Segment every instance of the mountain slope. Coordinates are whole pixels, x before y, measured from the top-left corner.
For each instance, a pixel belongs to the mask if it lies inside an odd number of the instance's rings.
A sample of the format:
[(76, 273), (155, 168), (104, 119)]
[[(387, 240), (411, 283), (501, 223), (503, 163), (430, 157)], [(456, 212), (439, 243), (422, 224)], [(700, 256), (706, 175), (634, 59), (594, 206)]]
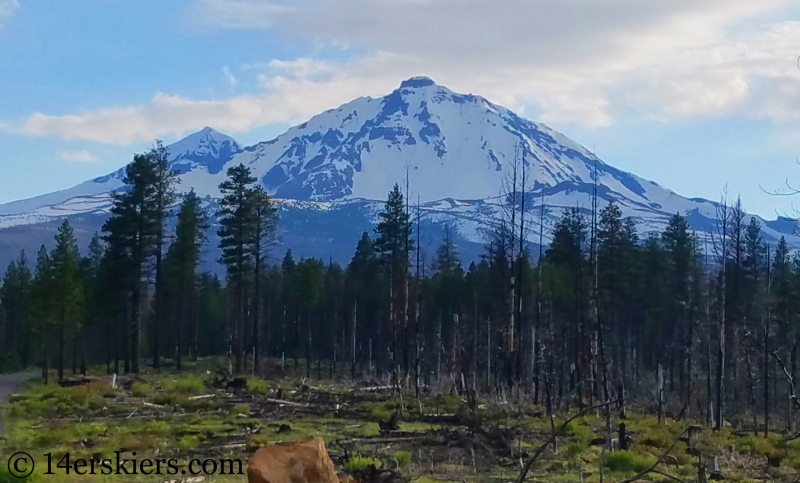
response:
[[(411, 202), (419, 200), (422, 222), (432, 234), (445, 225), (453, 228), (464, 244), (481, 244), (486, 238), (486, 232), (502, 215), (503, 193), (516, 165), (518, 174), (526, 173), (534, 211), (545, 202), (545, 233), (563, 207), (591, 206), (590, 197), (596, 185), (601, 207), (614, 198), (625, 215), (637, 219), (643, 232), (662, 229), (671, 215), (681, 212), (698, 232), (711, 233), (715, 228), (716, 204), (706, 200), (685, 198), (657, 184), (609, 166), (580, 145), (543, 124), (529, 121), (479, 96), (458, 94), (422, 76), (404, 80), (396, 90), (381, 98), (360, 98), (317, 115), (272, 140), (242, 148), (231, 138), (208, 127), (169, 146), (171, 165), (181, 174), (180, 190), (194, 189), (211, 206), (228, 167), (241, 163), (249, 166), (262, 185), (277, 199), (284, 215), (283, 239), (303, 244), (298, 235), (304, 218), (320, 219), (319, 234), (312, 236), (313, 242), (342, 240), (342, 247), (361, 234), (349, 232), (370, 226), (389, 190), (408, 176)], [(86, 182), (71, 189), (0, 206), (0, 228), (41, 223), (65, 216), (105, 216), (110, 205), (109, 192), (122, 187), (123, 170)], [(792, 245), (800, 247), (800, 240), (794, 235), (796, 222), (781, 219), (762, 223), (766, 240), (772, 243), (784, 235)], [(315, 252), (310, 242), (311, 254), (346, 259), (350, 254)], [(538, 217), (531, 213), (532, 239), (538, 239)]]

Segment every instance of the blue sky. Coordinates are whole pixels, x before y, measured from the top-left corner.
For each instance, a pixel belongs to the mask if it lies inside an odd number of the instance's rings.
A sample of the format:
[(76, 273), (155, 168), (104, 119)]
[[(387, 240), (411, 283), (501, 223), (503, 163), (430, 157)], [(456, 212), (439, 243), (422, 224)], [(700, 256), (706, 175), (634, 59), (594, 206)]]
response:
[(686, 196), (718, 199), (726, 183), (730, 196), (740, 194), (748, 210), (770, 218), (790, 212), (800, 198), (769, 196), (789, 182), (800, 187), (800, 135), (800, 21), (800, 5), (786, 0), (675, 0), (658, 4), (636, 0), (574, 0), (534, 2), (523, 0), (159, 0), (69, 0), (0, 0), (0, 203), (65, 188), (116, 169), (159, 138), (169, 143), (208, 124), (248, 145), (269, 138), (319, 112), (363, 95), (382, 96), (413, 75), (426, 75), (456, 91), (477, 93), (533, 119), (543, 121), (589, 148), (611, 164), (657, 182)]

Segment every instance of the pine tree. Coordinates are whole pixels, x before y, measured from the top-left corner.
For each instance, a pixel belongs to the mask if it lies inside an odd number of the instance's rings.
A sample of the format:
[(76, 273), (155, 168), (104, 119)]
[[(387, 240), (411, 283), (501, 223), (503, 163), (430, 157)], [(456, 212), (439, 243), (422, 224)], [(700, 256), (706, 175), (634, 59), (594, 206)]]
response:
[(169, 165), (169, 152), (159, 139), (155, 145), (147, 154), (152, 164), (155, 177), (155, 191), (153, 195), (153, 220), (155, 224), (155, 284), (153, 326), (153, 368), (160, 368), (160, 347), (162, 340), (161, 332), (163, 305), (163, 282), (164, 277), (162, 264), (164, 252), (165, 226), (169, 208), (176, 200), (175, 184), (179, 181), (177, 171), (172, 170)]
[[(82, 261), (82, 268), (84, 292), (84, 328), (96, 331), (105, 329), (100, 327), (103, 322), (104, 292), (102, 284), (101, 268), (105, 254), (105, 247), (99, 233), (95, 233), (92, 238), (88, 247), (88, 254)], [(112, 348), (110, 337), (106, 337), (105, 358), (107, 373), (110, 373), (111, 353)], [(82, 355), (82, 373), (86, 373), (86, 353), (84, 348)]]
[(408, 255), (414, 246), (410, 217), (406, 209), (403, 196), (398, 185), (397, 183), (390, 192), (383, 211), (379, 215), (379, 221), (375, 231), (378, 236), (375, 242), (375, 249), (382, 263), (388, 282), (389, 317), (388, 324), (392, 337), (390, 344), (391, 368), (394, 384), (399, 385), (399, 354), (398, 339), (401, 321), (405, 320), (403, 309), (404, 292), (408, 275)]
[[(588, 366), (590, 353), (586, 323), (586, 311), (589, 292), (586, 265), (585, 248), (587, 232), (587, 226), (585, 218), (576, 207), (564, 211), (554, 227), (553, 241), (545, 254), (550, 291), (552, 299), (554, 315), (565, 321), (561, 327), (560, 341), (567, 349), (567, 355), (562, 359), (562, 363), (569, 364), (569, 391), (577, 397), (579, 406), (584, 404), (586, 395), (590, 394), (591, 388), (585, 382), (589, 377), (590, 370)], [(560, 381), (564, 379), (566, 367), (562, 365), (558, 375)]]
[(291, 353), (294, 360), (294, 366), (296, 370), (298, 366), (299, 348), (299, 314), (298, 299), (296, 291), (297, 285), (295, 279), (297, 266), (290, 249), (285, 254), (281, 263), (282, 285), (282, 292), (281, 296), (282, 302), (282, 317), (281, 340), (282, 361), (285, 361), (285, 356), (288, 348), (287, 325), (291, 320), (292, 332)]
[(264, 264), (269, 253), (269, 247), (274, 244), (278, 218), (277, 210), (268, 194), (259, 185), (251, 192), (253, 215), (253, 249), (254, 283), (253, 334), (253, 350), (254, 366), (252, 370), (256, 371), (261, 354), (261, 344), (262, 310), (261, 306), (262, 296), (261, 288), (264, 269)]
[[(129, 284), (127, 289), (130, 294), (130, 324), (126, 339), (126, 370), (139, 373), (141, 326), (141, 311), (146, 271), (146, 265), (151, 259), (159, 246), (159, 236), (161, 232), (162, 214), (159, 210), (159, 176), (151, 154), (134, 155), (134, 161), (127, 166), (123, 180), (128, 188), (115, 193), (110, 217), (104, 225), (103, 230), (105, 238), (120, 262), (124, 258), (126, 263), (115, 266), (116, 277), (127, 280)], [(129, 270), (130, 278), (122, 271)]]
[(460, 261), (458, 252), (453, 242), (449, 229), (445, 229), (445, 236), (437, 250), (434, 262), (435, 273), (431, 281), (433, 288), (438, 312), (437, 317), (436, 342), (433, 348), (436, 352), (437, 369), (441, 364), (441, 360), (445, 359), (448, 372), (455, 381), (462, 374), (459, 365), (461, 358), (460, 349), (464, 336), (460, 321), (461, 297), (464, 272)]
[(197, 344), (197, 355), (207, 356), (226, 353), (227, 347), (225, 320), (225, 291), (222, 281), (215, 275), (204, 271), (198, 276), (197, 301), (197, 333), (198, 337)]
[[(52, 252), (50, 259), (53, 278), (54, 291), (52, 295), (56, 311), (56, 318), (58, 322), (59, 343), (58, 362), (58, 379), (63, 381), (64, 373), (67, 330), (78, 333), (80, 329), (81, 314), (83, 297), (80, 269), (80, 257), (74, 231), (66, 219), (59, 228), (55, 238), (56, 245)], [(76, 370), (77, 361), (75, 359), (72, 367)]]
[(666, 274), (670, 297), (665, 304), (665, 314), (669, 323), (663, 325), (661, 335), (666, 351), (665, 360), (661, 361), (669, 370), (670, 390), (674, 390), (674, 382), (676, 371), (680, 379), (681, 394), (685, 394), (690, 384), (689, 380), (691, 368), (686, 366), (686, 362), (691, 360), (692, 345), (694, 336), (694, 327), (690, 319), (692, 278), (694, 274), (695, 252), (695, 241), (685, 218), (677, 214), (672, 216), (661, 238), (666, 259)]
[(196, 271), (200, 260), (202, 245), (205, 240), (205, 231), (208, 226), (205, 214), (201, 206), (201, 200), (192, 189), (183, 199), (178, 215), (175, 242), (170, 246), (165, 262), (169, 292), (174, 296), (172, 303), (172, 321), (175, 343), (173, 354), (176, 360), (177, 368), (181, 370), (182, 356), (187, 349), (193, 359), (196, 359), (197, 336), (196, 319), (193, 315), (195, 296)]
[(236, 372), (240, 373), (244, 368), (244, 341), (247, 316), (247, 298), (248, 282), (254, 266), (252, 254), (255, 233), (252, 200), (252, 184), (256, 182), (249, 168), (242, 164), (227, 169), (228, 179), (219, 185), (221, 196), (219, 218), (220, 228), (218, 232), (222, 254), (221, 262), (226, 266), (230, 293), (235, 294), (234, 303), (236, 314), (233, 334), (235, 365)]
[[(773, 349), (770, 354), (774, 360), (773, 350), (785, 349), (787, 354), (791, 354), (794, 346), (793, 342), (796, 338), (796, 302), (794, 289), (795, 277), (792, 268), (792, 262), (788, 245), (784, 237), (781, 237), (775, 249), (771, 270), (772, 274), (772, 283), (771, 292), (773, 296), (773, 308), (772, 312), (779, 337), (775, 340), (783, 340), (783, 347), (773, 345)], [(794, 430), (792, 416), (794, 412), (791, 386), (787, 384), (788, 404), (786, 415), (786, 426), (789, 434)]]
[(51, 260), (46, 248), (43, 244), (38, 252), (31, 293), (32, 320), (35, 320), (34, 333), (42, 346), (41, 364), (44, 381), (47, 385), (49, 378), (50, 355), (52, 340), (52, 333), (55, 328), (58, 308), (53, 297), (58, 289), (55, 278)]
[(374, 241), (370, 237), (368, 233), (364, 232), (358, 243), (353, 257), (347, 269), (347, 275), (352, 296), (350, 335), (351, 374), (354, 378), (356, 373), (357, 351), (359, 336), (361, 341), (380, 340), (380, 324), (370, 324), (366, 322), (378, 320), (381, 299), (380, 290), (382, 283), (380, 275), (381, 268), (380, 261), (375, 251)]
[(302, 314), (301, 320), (305, 321), (304, 332), (306, 336), (305, 352), (306, 372), (306, 377), (310, 377), (314, 343), (314, 334), (319, 332), (319, 325), (314, 324), (314, 313), (320, 301), (324, 286), (324, 263), (317, 259), (310, 258), (301, 260), (296, 266), (296, 276), (294, 280)]
[(4, 354), (0, 359), (0, 365), (5, 369), (16, 369), (27, 366), (30, 360), (32, 347), (31, 304), (32, 278), (25, 253), (23, 250), (17, 259), (10, 263), (3, 278), (3, 282), (0, 288), (0, 300), (4, 317)]

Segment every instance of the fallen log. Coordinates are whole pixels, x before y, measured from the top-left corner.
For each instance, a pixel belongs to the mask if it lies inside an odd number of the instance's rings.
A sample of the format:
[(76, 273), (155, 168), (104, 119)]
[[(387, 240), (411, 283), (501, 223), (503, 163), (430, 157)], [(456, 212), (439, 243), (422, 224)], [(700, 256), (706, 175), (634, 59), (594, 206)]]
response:
[(340, 444), (362, 443), (373, 444), (380, 444), (402, 442), (414, 441), (430, 439), (436, 435), (426, 434), (424, 435), (406, 436), (381, 438), (367, 437), (355, 438), (339, 440)]
[(269, 403), (277, 404), (282, 405), (294, 407), (305, 407), (309, 406), (307, 404), (303, 404), (290, 401), (282, 400), (278, 399), (266, 398), (265, 401)]

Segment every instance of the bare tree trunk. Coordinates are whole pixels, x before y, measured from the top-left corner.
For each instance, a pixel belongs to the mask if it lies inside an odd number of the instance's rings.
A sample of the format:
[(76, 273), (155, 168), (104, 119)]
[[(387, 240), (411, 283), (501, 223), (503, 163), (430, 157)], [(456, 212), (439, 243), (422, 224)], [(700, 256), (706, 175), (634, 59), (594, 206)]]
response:
[[(724, 392), (725, 356), (726, 322), (725, 318), (726, 304), (726, 270), (728, 251), (728, 242), (727, 238), (728, 230), (728, 212), (727, 199), (723, 198), (719, 211), (721, 218), (718, 214), (718, 227), (721, 228), (721, 250), (720, 303), (719, 326), (718, 365), (716, 415), (715, 428), (718, 430), (722, 428), (724, 416), (724, 401), (725, 397)], [(719, 227), (720, 222), (723, 226)]]
[(767, 258), (766, 266), (767, 268), (767, 278), (766, 303), (767, 311), (764, 323), (763, 376), (764, 380), (764, 438), (768, 437), (770, 424), (769, 417), (769, 357), (770, 347), (769, 343), (771, 316), (771, 259), (771, 254), (769, 244), (766, 248)]
[(421, 369), (420, 312), (420, 307), (421, 291), (422, 291), (420, 274), (421, 266), (421, 224), (420, 199), (418, 194), (417, 207), (417, 233), (416, 256), (416, 274), (415, 309), (415, 366), (414, 370), (415, 374), (415, 395), (421, 413), (421, 399), (420, 376)]
[(357, 327), (358, 301), (358, 287), (357, 282), (354, 285), (354, 289), (353, 306), (351, 318), (351, 376), (354, 380), (356, 376), (356, 369)]
[(543, 267), (544, 263), (543, 250), (544, 215), (545, 211), (544, 194), (542, 194), (542, 199), (540, 211), (538, 267), (537, 265), (538, 274), (536, 300), (537, 302), (536, 316), (533, 339), (534, 349), (533, 357), (534, 385), (534, 404), (538, 404), (540, 389), (540, 346), (537, 337), (541, 337), (538, 333), (541, 329), (543, 287)]
[(523, 305), (524, 297), (523, 293), (524, 285), (524, 274), (522, 260), (524, 253), (526, 237), (525, 234), (525, 211), (527, 192), (526, 194), (528, 173), (527, 172), (523, 147), (523, 153), (521, 166), (520, 199), (519, 230), (517, 256), (517, 263), (516, 286), (514, 290), (516, 294), (517, 300), (515, 304), (516, 315), (515, 319), (518, 326), (519, 326), (520, 340), (517, 351), (517, 363), (516, 374), (518, 378), (524, 378), (523, 386), (527, 394), (529, 387), (529, 374), (527, 364), (523, 365), (523, 361), (526, 360), (525, 354), (527, 351), (528, 344), (523, 344), (525, 331), (523, 321)]

